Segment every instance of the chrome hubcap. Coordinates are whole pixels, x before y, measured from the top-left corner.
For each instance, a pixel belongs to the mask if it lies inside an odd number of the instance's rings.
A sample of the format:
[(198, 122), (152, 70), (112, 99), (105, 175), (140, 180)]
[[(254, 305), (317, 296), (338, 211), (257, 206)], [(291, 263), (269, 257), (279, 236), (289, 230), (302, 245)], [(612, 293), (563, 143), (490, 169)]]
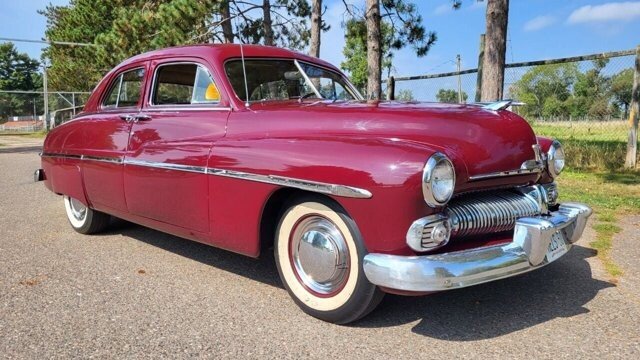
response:
[(329, 220), (320, 216), (310, 216), (301, 220), (293, 231), (291, 239), (292, 260), (296, 273), (303, 284), (314, 292), (325, 295), (333, 293), (340, 289), (347, 280), (349, 267), (349, 252), (345, 239), (337, 227)]
[(85, 218), (87, 210), (86, 206), (79, 201), (73, 198), (69, 198), (69, 204), (71, 211), (72, 215), (78, 220), (82, 220)]

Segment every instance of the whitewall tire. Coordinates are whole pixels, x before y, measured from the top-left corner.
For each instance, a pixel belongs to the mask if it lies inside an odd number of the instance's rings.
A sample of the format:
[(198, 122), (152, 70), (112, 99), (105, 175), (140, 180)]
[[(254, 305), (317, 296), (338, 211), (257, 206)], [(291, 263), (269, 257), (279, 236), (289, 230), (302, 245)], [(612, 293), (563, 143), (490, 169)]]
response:
[(281, 218), (277, 229), (274, 250), (278, 269), (281, 279), (290, 295), (302, 310), (313, 316), (326, 321), (343, 324), (354, 321), (364, 316), (374, 309), (383, 297), (383, 293), (374, 285), (369, 282), (363, 272), (362, 263), (366, 251), (360, 234), (355, 223), (338, 204), (319, 196), (308, 196), (290, 203)]
[(102, 231), (108, 227), (110, 219), (110, 215), (91, 209), (78, 200), (65, 195), (64, 198), (64, 204), (68, 220), (73, 229), (78, 232), (84, 234), (93, 234)]

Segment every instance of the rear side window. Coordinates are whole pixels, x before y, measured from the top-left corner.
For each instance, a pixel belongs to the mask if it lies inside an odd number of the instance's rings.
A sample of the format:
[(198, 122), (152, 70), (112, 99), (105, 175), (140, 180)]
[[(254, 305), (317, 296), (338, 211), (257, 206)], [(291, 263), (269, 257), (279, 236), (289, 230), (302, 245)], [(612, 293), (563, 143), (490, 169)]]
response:
[(144, 76), (144, 69), (135, 69), (123, 73), (118, 76), (112, 85), (106, 98), (103, 104), (103, 107), (108, 108), (116, 108), (137, 106), (139, 102), (141, 95), (142, 84)]
[(154, 89), (152, 95), (152, 104), (157, 105), (181, 105), (211, 103), (217, 103), (220, 99), (220, 94), (209, 73), (204, 67), (196, 64), (170, 64), (160, 66), (156, 72)]

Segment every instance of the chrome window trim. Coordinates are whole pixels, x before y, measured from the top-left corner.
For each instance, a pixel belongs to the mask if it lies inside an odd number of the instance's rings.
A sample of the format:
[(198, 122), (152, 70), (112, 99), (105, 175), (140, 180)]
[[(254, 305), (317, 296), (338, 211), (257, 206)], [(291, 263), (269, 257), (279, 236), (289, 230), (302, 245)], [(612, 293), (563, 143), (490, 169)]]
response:
[(294, 188), (314, 192), (342, 197), (359, 198), (372, 198), (372, 193), (367, 190), (351, 186), (313, 181), (275, 175), (265, 175), (222, 169), (161, 162), (154, 162), (132, 159), (124, 159), (117, 157), (104, 157), (81, 155), (73, 155), (49, 153), (42, 153), (41, 157), (74, 158), (72, 159), (103, 162), (146, 167), (168, 170), (180, 171), (227, 177)]
[[(119, 82), (118, 87), (118, 97), (116, 101), (116, 107), (111, 107), (105, 106), (104, 103), (108, 98), (106, 93), (103, 93), (99, 109), (100, 111), (109, 112), (122, 112), (122, 110), (133, 109), (140, 109), (141, 100), (139, 100), (137, 105), (119, 107), (117, 106), (119, 102), (120, 94), (121, 87), (124, 74), (133, 71), (140, 70), (142, 69), (145, 73), (145, 74), (141, 80), (141, 84), (140, 97), (142, 98), (144, 94), (144, 88), (143, 86), (145, 82), (146, 71), (146, 66), (142, 65), (140, 66), (135, 66), (121, 71), (116, 77), (117, 81)], [(114, 83), (109, 85), (115, 85), (115, 80)], [(107, 89), (111, 90), (111, 86)]]
[[(222, 101), (200, 102), (189, 104), (154, 104), (153, 101), (154, 94), (157, 83), (158, 70), (165, 66), (180, 65), (194, 65), (203, 69), (207, 74), (211, 80), (214, 86), (218, 87), (211, 73), (205, 65), (195, 61), (177, 61), (175, 62), (164, 62), (157, 65), (156, 66), (153, 72), (153, 78), (152, 76), (150, 91), (146, 100), (146, 104), (149, 111), (164, 108), (162, 107), (174, 108), (178, 108), (182, 110), (189, 110), (188, 108), (195, 110), (213, 110)], [(197, 79), (197, 70), (196, 72), (196, 77), (194, 80), (194, 86)], [(201, 106), (208, 103), (211, 107)], [(198, 108), (194, 109), (194, 104)], [(229, 107), (225, 107), (226, 110)], [(192, 97), (193, 99), (193, 92)]]
[(215, 106), (207, 107), (199, 106), (201, 107), (196, 107), (189, 105), (176, 106), (176, 105), (165, 106), (161, 105), (154, 105), (153, 107), (149, 107), (144, 110), (150, 112), (168, 112), (191, 111), (230, 111), (233, 109), (230, 107), (217, 107)]

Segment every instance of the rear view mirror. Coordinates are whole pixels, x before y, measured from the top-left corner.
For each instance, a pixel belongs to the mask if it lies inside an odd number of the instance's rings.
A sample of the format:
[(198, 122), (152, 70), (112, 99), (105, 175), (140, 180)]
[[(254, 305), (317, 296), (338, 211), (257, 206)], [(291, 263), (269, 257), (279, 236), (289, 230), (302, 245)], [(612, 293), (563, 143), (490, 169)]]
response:
[(302, 79), (302, 77), (299, 71), (288, 71), (284, 73), (284, 75), (285, 79), (289, 80), (293, 80), (296, 81)]

